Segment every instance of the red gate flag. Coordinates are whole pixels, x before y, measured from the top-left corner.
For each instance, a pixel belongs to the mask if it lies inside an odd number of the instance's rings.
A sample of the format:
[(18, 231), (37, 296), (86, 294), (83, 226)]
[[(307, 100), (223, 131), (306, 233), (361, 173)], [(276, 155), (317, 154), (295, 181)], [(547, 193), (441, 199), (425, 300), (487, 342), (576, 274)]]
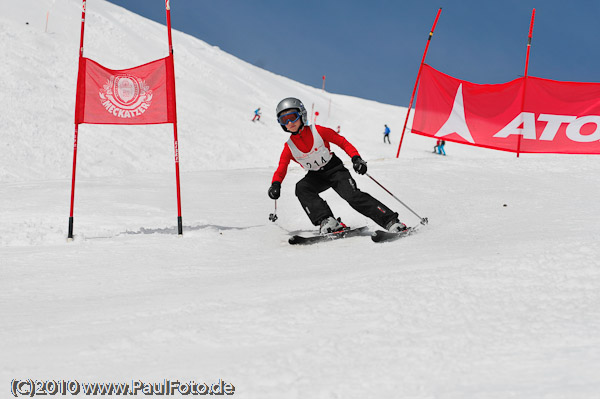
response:
[(176, 123), (175, 88), (173, 72), (173, 55), (133, 68), (122, 70), (111, 70), (90, 59), (81, 57), (80, 61), (76, 103), (75, 123), (104, 124), (126, 124), (130, 125), (172, 123)]
[(171, 28), (170, 0), (165, 0), (169, 52), (169, 56), (137, 67), (121, 70), (111, 70), (94, 61), (83, 57), (86, 14), (86, 0), (82, 0), (81, 33), (80, 38), (79, 61), (75, 107), (75, 127), (73, 147), (73, 164), (68, 239), (73, 240), (74, 205), (79, 124), (85, 123), (96, 124), (119, 124), (132, 125), (173, 123), (178, 222), (178, 234), (182, 236), (183, 230), (181, 211), (180, 176), (179, 169), (179, 149), (177, 127), (173, 48)]
[(563, 82), (526, 76), (503, 84), (476, 84), (446, 75), (424, 63), (420, 83), (412, 128), (413, 133), (464, 144), (512, 152), (537, 153), (600, 154), (600, 83)]

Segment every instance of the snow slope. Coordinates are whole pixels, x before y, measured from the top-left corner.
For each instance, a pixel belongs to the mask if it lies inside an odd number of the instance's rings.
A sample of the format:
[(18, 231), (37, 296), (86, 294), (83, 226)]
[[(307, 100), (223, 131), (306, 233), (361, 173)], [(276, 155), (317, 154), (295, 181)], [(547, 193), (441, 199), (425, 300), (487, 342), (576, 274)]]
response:
[[(1, 133), (0, 182), (0, 396), (8, 398), (12, 379), (75, 380), (82, 382), (160, 382), (166, 379), (212, 383), (222, 379), (234, 385), (236, 398), (594, 398), (600, 393), (600, 248), (600, 222), (597, 212), (599, 160), (591, 156), (515, 155), (447, 144), (448, 158), (431, 154), (433, 140), (408, 134), (399, 160), (395, 154), (406, 109), (321, 91), (259, 69), (181, 32), (174, 32), (182, 183), (184, 236), (177, 237), (172, 132), (171, 126), (122, 127), (81, 125), (80, 132), (75, 217), (75, 242), (66, 243), (72, 156), (74, 102), (81, 2), (76, 0), (4, 2), (0, 19)], [(303, 172), (291, 165), (278, 205), (278, 223), (266, 220), (274, 205), (265, 195), (285, 137), (274, 119), (274, 106), (285, 96), (297, 96), (320, 112), (318, 123), (341, 129), (369, 163), (369, 172), (430, 223), (417, 234), (394, 243), (375, 245), (366, 236), (306, 247), (293, 247), (285, 243), (289, 234), (313, 229), (294, 198), (293, 187)], [(138, 65), (166, 55), (166, 28), (104, 1), (88, 1), (85, 55), (114, 70)], [(366, 177), (356, 177), (359, 186), (398, 211), (405, 222), (415, 225), (419, 220)], [(324, 197), (347, 224), (377, 227), (328, 191)], [(383, 123), (392, 127), (392, 146), (382, 143)], [(259, 106), (264, 110), (261, 123), (251, 123), (252, 111)], [(48, 32), (44, 32), (46, 12), (50, 11)]]

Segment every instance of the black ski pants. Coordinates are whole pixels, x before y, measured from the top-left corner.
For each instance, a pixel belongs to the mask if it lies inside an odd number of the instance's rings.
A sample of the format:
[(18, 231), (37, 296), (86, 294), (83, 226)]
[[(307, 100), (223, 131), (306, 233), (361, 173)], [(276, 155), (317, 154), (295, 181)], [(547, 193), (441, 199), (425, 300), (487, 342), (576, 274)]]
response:
[(295, 193), (305, 211), (313, 224), (317, 226), (323, 219), (334, 216), (326, 201), (318, 195), (328, 189), (332, 188), (358, 212), (371, 219), (380, 226), (385, 228), (391, 221), (396, 219), (399, 215), (370, 195), (358, 189), (354, 180), (339, 158), (335, 154), (328, 164), (322, 169), (318, 171), (310, 171), (297, 183)]

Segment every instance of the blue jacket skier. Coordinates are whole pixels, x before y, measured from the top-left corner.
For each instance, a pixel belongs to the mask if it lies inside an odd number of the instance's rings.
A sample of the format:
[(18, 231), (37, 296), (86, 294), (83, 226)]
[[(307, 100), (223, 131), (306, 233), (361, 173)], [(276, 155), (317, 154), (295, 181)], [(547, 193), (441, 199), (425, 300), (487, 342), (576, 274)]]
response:
[(256, 120), (260, 120), (261, 113), (260, 112), (260, 107), (258, 108), (254, 111), (254, 116), (252, 120), (254, 122)]
[(433, 152), (442, 155), (446, 155), (444, 147), (445, 145), (445, 140), (438, 139), (437, 142)]
[(385, 144), (386, 140), (387, 139), (388, 144), (391, 144), (389, 137), (389, 135), (391, 131), (389, 127), (385, 124), (384, 136), (383, 140)]

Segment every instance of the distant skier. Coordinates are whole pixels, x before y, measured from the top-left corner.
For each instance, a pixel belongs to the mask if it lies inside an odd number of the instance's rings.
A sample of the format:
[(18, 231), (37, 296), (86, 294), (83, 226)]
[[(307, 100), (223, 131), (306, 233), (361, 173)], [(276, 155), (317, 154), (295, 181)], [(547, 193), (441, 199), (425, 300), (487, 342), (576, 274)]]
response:
[(391, 131), (389, 127), (385, 124), (384, 136), (383, 140), (385, 144), (386, 140), (387, 139), (388, 144), (391, 144), (389, 136)]
[(341, 128), (338, 124), (336, 132), (337, 134), (341, 134)]
[(259, 106), (254, 112), (254, 116), (252, 120), (253, 122), (255, 121), (259, 121), (261, 116), (260, 110), (262, 109)]
[(444, 147), (445, 145), (445, 141), (440, 139), (438, 139), (436, 143), (436, 145), (433, 152), (442, 155), (446, 155)]
[(297, 162), (307, 173), (296, 185), (295, 193), (303, 208), (313, 225), (320, 226), (320, 233), (324, 234), (342, 230), (345, 226), (334, 217), (329, 205), (318, 195), (331, 187), (357, 211), (373, 220), (379, 225), (392, 232), (399, 232), (407, 229), (406, 225), (398, 221), (398, 214), (368, 194), (359, 190), (354, 180), (339, 158), (330, 149), (330, 143), (336, 144), (351, 157), (354, 170), (362, 176), (367, 172), (367, 164), (361, 157), (356, 148), (343, 137), (330, 128), (315, 125), (307, 126), (307, 111), (299, 99), (290, 97), (282, 100), (276, 107), (277, 119), (284, 131), (291, 134), (281, 154), (278, 167), (273, 176), (271, 186), (268, 191), (269, 198), (276, 200), (280, 197), (281, 184), (287, 173), (288, 166), (291, 160)]

